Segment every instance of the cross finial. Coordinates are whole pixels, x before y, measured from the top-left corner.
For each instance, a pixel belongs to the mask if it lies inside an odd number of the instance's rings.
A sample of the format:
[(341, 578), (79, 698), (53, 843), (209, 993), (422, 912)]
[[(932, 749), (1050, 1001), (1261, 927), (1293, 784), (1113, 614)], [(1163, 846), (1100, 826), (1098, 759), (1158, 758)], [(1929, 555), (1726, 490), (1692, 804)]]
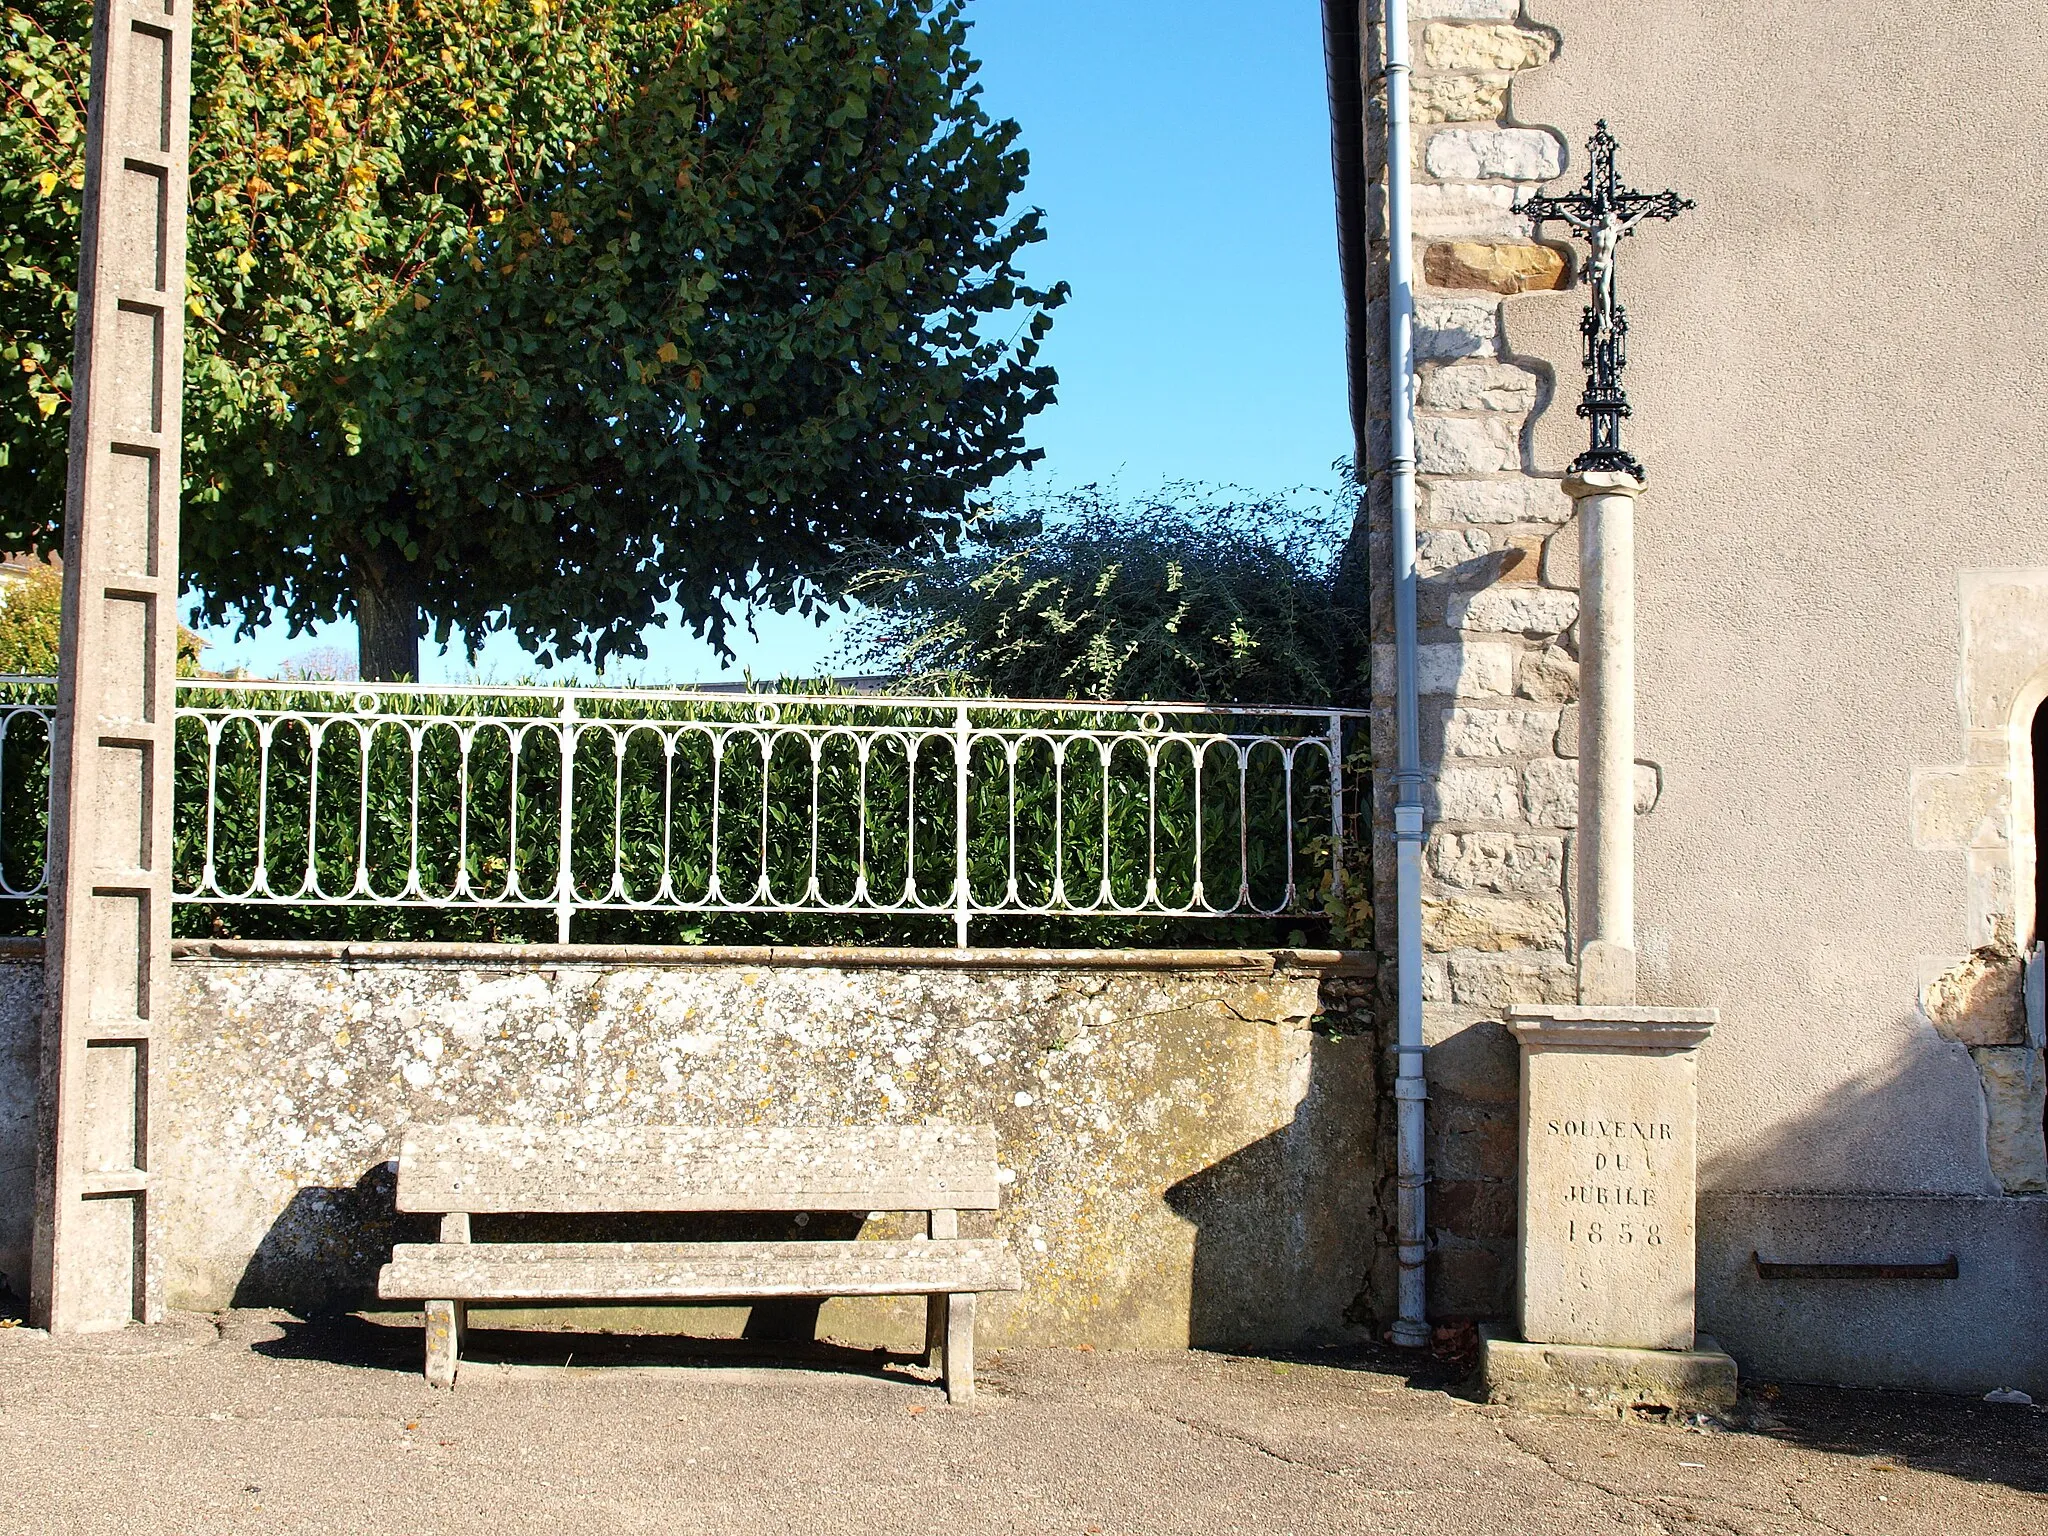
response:
[(1577, 414), (1591, 421), (1591, 446), (1570, 467), (1574, 474), (1592, 470), (1620, 471), (1642, 479), (1641, 465), (1620, 446), (1620, 421), (1632, 414), (1621, 383), (1626, 361), (1627, 318), (1616, 296), (1616, 260), (1619, 243), (1647, 219), (1671, 220), (1696, 205), (1672, 191), (1644, 193), (1622, 187), (1615, 165), (1618, 142), (1603, 118), (1588, 142), (1589, 166), (1580, 191), (1559, 195), (1537, 194), (1515, 205), (1513, 211), (1528, 216), (1539, 235), (1547, 222), (1561, 221), (1590, 247), (1583, 280), (1591, 292), (1582, 322), (1587, 383)]

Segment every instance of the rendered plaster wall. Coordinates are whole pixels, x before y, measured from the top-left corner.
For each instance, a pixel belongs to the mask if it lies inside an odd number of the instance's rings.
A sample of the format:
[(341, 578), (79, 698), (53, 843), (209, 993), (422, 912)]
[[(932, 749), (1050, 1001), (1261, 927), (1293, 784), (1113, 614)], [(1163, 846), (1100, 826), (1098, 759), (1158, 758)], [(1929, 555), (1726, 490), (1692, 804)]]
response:
[[(1371, 974), (1334, 956), (1023, 957), (977, 963), (846, 952), (595, 956), (574, 949), (390, 946), (376, 958), (332, 947), (190, 945), (175, 966), (178, 1005), (167, 1048), (151, 1199), (160, 1200), (171, 1305), (189, 1308), (274, 1304), (305, 1310), (366, 1305), (390, 1244), (423, 1224), (393, 1215), (391, 1163), (408, 1122), (461, 1115), (544, 1123), (848, 1124), (938, 1118), (996, 1124), (1007, 1185), (999, 1214), (962, 1216), (964, 1234), (1006, 1234), (1024, 1267), (1024, 1291), (984, 1301), (988, 1339), (1131, 1347), (1296, 1343), (1358, 1336), (1379, 1239), (1371, 1154), (1375, 1098), (1370, 1040), (1344, 1027)], [(0, 1113), (0, 1267), (14, 1277), (30, 1188), (28, 1132)], [(818, 1326), (838, 1338), (911, 1344), (922, 1338), (921, 1303), (831, 1302)], [(36, 970), (0, 965), (7, 1041), (33, 1036)], [(851, 1235), (823, 1217), (752, 1224), (754, 1236)], [(22, 1054), (1, 1052), (0, 1112), (15, 1101)], [(727, 1308), (694, 1319), (714, 1331), (746, 1322)], [(868, 1220), (872, 1236), (912, 1230), (906, 1217)]]
[[(1561, 169), (1563, 191), (1584, 175), (1584, 139), (1604, 116), (1622, 141), (1621, 173), (1644, 191), (1673, 186), (1700, 206), (1624, 246), (1620, 283), (1631, 321), (1628, 442), (1651, 476), (1638, 512), (1639, 961), (1646, 1002), (1720, 1007), (1723, 1022), (1700, 1059), (1702, 1183), (1708, 1192), (1803, 1191), (1832, 1202), (1801, 1260), (1905, 1260), (2009, 1223), (2009, 1239), (1958, 1255), (1966, 1281), (1903, 1293), (1926, 1341), (1945, 1335), (1986, 1360), (2015, 1321), (1969, 1304), (1971, 1269), (2048, 1260), (2031, 1191), (2043, 1187), (2042, 1058), (2019, 1018), (2015, 948), (2034, 928), (2024, 715), (2048, 690), (2048, 509), (2038, 469), (2048, 314), (2013, 287), (2048, 230), (2033, 184), (2048, 83), (2008, 38), (2032, 33), (2037, 9), (2012, 0), (1927, 8), (1752, 6), (1729, 0), (1417, 0), (1416, 10), (1421, 520), (1425, 748), (1435, 793), (1426, 890), (1436, 1306), (1491, 1316), (1508, 1311), (1515, 1056), (1497, 1018), (1505, 1002), (1547, 1000), (1570, 988), (1577, 536), (1556, 480), (1586, 440), (1576, 415), (1582, 299), (1506, 207)], [(1855, 1326), (1855, 1282), (1784, 1308), (1756, 1304), (1719, 1263), (1702, 1267), (1702, 1324), (1747, 1358), (1821, 1358), (1796, 1328)], [(1702, 1208), (1703, 1245), (1748, 1257), (1739, 1224), (1760, 1208), (1731, 1198)], [(1389, 641), (1384, 482), (1373, 497), (1379, 639)], [(1955, 1199), (1985, 1202), (1983, 1217), (1954, 1218)]]

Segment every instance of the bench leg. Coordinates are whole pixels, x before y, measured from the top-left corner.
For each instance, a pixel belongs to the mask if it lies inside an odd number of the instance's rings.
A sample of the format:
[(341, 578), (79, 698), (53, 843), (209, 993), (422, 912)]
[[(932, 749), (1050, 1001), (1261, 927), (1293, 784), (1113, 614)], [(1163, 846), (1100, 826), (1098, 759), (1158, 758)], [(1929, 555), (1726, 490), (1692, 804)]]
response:
[(466, 1303), (459, 1301), (428, 1301), (424, 1306), (425, 1328), (425, 1377), (431, 1386), (448, 1389), (454, 1385), (458, 1371), (462, 1337), (466, 1327)]
[(927, 1309), (925, 1351), (925, 1365), (930, 1370), (939, 1371), (943, 1368), (949, 1298), (942, 1294), (927, 1297)]
[(947, 1309), (944, 1354), (944, 1377), (950, 1403), (967, 1404), (974, 1400), (974, 1375), (975, 1369), (974, 1332), (977, 1298), (975, 1292), (934, 1299), (944, 1301)]

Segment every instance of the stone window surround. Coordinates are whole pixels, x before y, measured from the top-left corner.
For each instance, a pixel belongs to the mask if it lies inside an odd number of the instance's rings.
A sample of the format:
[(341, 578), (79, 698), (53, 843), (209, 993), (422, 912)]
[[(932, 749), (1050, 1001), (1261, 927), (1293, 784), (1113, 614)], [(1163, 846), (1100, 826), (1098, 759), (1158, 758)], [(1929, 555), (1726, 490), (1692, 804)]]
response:
[(1963, 762), (1915, 768), (1910, 781), (1911, 842), (1923, 852), (1961, 854), (1966, 862), (1968, 956), (1920, 956), (1922, 1012), (1938, 1035), (1967, 1048), (1981, 1076), (1985, 1099), (1987, 1148), (1993, 1174), (2010, 1194), (2048, 1191), (2048, 1136), (2044, 1136), (2044, 1113), (2048, 1113), (2048, 1060), (2029, 1040), (2023, 1007), (2021, 940), (2036, 926), (2034, 773), (2031, 728), (2035, 713), (2048, 702), (2048, 567), (1968, 569), (1958, 573), (1959, 644), (1957, 696), (1964, 743)]

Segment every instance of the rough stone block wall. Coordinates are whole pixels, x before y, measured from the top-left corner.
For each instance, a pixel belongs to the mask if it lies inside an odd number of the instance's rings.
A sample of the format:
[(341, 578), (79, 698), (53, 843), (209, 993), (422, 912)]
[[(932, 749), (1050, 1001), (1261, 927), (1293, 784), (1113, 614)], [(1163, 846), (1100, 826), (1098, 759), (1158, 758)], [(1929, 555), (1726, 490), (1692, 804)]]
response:
[[(303, 1311), (365, 1306), (391, 1243), (424, 1226), (393, 1211), (391, 1163), (407, 1123), (462, 1115), (540, 1123), (858, 1124), (931, 1118), (995, 1124), (1007, 1183), (1000, 1213), (962, 1215), (964, 1232), (1006, 1234), (1024, 1267), (1025, 1290), (984, 1303), (989, 1339), (1122, 1347), (1256, 1347), (1361, 1338), (1371, 1326), (1379, 1250), (1369, 958), (1283, 954), (984, 956), (965, 966), (947, 952), (597, 952), (548, 946), (285, 946), (194, 944), (179, 958), (151, 1198), (160, 1201), (172, 1306), (282, 1305)], [(0, 957), (0, 1268), (17, 1288), (26, 1262), (39, 961)], [(912, 1346), (922, 1337), (921, 1303), (831, 1302), (818, 1326), (838, 1338)], [(896, 1216), (825, 1234), (825, 1216), (801, 1225), (776, 1217), (759, 1236), (908, 1234), (914, 1223)], [(726, 1310), (696, 1318), (713, 1329), (745, 1321)]]
[[(1501, 1016), (1508, 1003), (1572, 1001), (1570, 877), (1576, 810), (1576, 529), (1559, 483), (1565, 464), (1532, 429), (1560, 386), (1549, 365), (1516, 353), (1509, 322), (1515, 305), (1559, 299), (1572, 274), (1566, 250), (1534, 242), (1512, 204), (1565, 171), (1570, 153), (1558, 133), (1513, 121), (1513, 80), (1553, 58), (1557, 37), (1522, 20), (1519, 0), (1420, 0), (1412, 9), (1416, 303), (1420, 721), (1429, 798), (1423, 898), (1431, 1204), (1430, 1306), (1438, 1315), (1501, 1316), (1512, 1310), (1519, 1063)], [(1376, 756), (1384, 771), (1393, 761), (1392, 546), (1387, 480), (1387, 369), (1378, 368), (1371, 492)], [(1380, 910), (1392, 911), (1391, 793), (1380, 794)], [(1645, 770), (1638, 803), (1655, 798), (1655, 770)], [(1382, 307), (1372, 342), (1383, 348)]]

